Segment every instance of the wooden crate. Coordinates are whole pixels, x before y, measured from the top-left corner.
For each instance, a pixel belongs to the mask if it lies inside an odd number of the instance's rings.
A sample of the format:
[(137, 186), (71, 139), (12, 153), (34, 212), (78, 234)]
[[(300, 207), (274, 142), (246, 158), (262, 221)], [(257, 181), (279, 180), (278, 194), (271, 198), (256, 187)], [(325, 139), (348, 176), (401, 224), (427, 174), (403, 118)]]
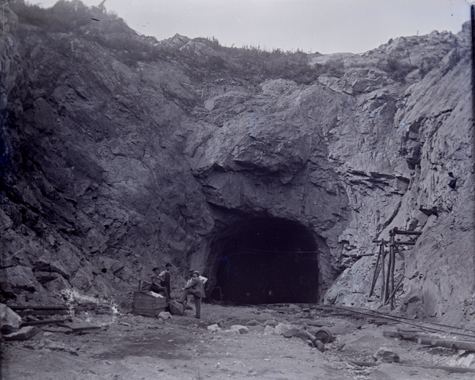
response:
[(148, 294), (142, 292), (138, 292), (134, 292), (133, 296), (132, 313), (136, 315), (155, 317), (161, 312), (166, 310), (167, 306), (166, 298), (158, 297), (158, 298)]

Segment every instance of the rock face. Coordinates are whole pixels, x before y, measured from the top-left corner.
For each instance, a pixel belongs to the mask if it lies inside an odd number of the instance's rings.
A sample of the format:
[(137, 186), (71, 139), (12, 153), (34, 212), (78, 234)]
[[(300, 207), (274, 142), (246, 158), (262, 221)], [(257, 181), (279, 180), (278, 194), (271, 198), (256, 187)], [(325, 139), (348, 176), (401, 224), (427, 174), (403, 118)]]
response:
[[(45, 12), (20, 4), (5, 7), (8, 24), (0, 40), (0, 95), (2, 202), (0, 221), (4, 257), (1, 275), (3, 297), (21, 300), (46, 299), (56, 292), (71, 288), (87, 293), (115, 297), (124, 301), (140, 280), (149, 277), (154, 266), (173, 263), (172, 285), (179, 289), (190, 266), (209, 278), (208, 295), (233, 301), (222, 289), (251, 286), (234, 301), (265, 302), (330, 302), (366, 305), (374, 267), (375, 239), (388, 239), (388, 231), (395, 227), (422, 232), (415, 245), (398, 260), (397, 275), (404, 277), (399, 307), (408, 314), (437, 317), (446, 321), (470, 321), (475, 311), (473, 191), (470, 35), (468, 23), (458, 35), (434, 32), (427, 36), (399, 38), (362, 55), (276, 55), (250, 50), (221, 48), (215, 41), (178, 36), (161, 42), (137, 35), (119, 20), (100, 9), (62, 3)], [(59, 14), (64, 22), (51, 27), (48, 19)], [(31, 22), (30, 12), (39, 12)], [(91, 15), (102, 22), (91, 23)], [(68, 25), (68, 17), (79, 21)]]

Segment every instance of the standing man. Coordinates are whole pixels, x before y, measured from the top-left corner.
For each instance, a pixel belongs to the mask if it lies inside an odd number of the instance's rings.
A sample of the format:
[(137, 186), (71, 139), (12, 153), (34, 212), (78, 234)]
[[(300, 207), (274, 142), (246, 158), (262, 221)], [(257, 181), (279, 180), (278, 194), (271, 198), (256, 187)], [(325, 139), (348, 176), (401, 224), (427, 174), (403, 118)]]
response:
[(183, 289), (182, 288), (183, 292), (179, 302), (183, 304), (186, 300), (189, 294), (193, 295), (194, 299), (195, 307), (195, 317), (200, 319), (201, 315), (201, 300), (205, 295), (203, 282), (201, 281), (200, 276), (198, 271), (193, 271), (191, 279), (187, 283)]
[(161, 285), (162, 281), (160, 277), (159, 268), (160, 267), (156, 267), (152, 269), (152, 271), (154, 274), (151, 279), (151, 283), (150, 290), (156, 293), (160, 293), (163, 292), (167, 300), (171, 297), (167, 288)]
[(165, 270), (160, 273), (159, 275), (159, 279), (161, 283), (161, 286), (166, 288), (168, 293), (167, 302), (170, 298), (171, 294), (171, 275), (170, 270), (172, 266), (169, 262), (165, 266)]

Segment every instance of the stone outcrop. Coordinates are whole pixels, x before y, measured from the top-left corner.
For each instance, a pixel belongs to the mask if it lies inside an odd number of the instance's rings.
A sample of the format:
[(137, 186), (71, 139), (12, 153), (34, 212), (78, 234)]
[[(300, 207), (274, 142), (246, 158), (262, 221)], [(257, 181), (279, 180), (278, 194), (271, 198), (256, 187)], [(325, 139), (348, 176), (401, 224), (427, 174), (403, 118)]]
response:
[(22, 322), (22, 318), (16, 313), (4, 304), (0, 303), (0, 328), (3, 334), (6, 331), (18, 329)]
[(100, 12), (101, 23), (85, 22), (68, 32), (29, 22), (23, 8), (5, 7), (9, 25), (0, 38), (0, 95), (2, 202), (0, 213), (3, 258), (1, 272), (3, 297), (16, 297), (18, 302), (47, 299), (60, 290), (72, 288), (91, 294), (117, 298), (126, 306), (130, 292), (158, 265), (173, 262), (172, 283), (179, 289), (190, 266), (210, 277), (210, 292), (215, 284), (220, 256), (235, 232), (253, 220), (285, 220), (301, 227), (316, 241), (318, 264), (318, 300), (368, 306), (368, 295), (374, 263), (375, 238), (387, 238), (392, 227), (423, 231), (414, 247), (404, 252), (405, 260), (399, 263), (398, 274), (405, 277), (400, 307), (409, 314), (438, 317), (450, 322), (474, 319), (475, 301), (473, 214), (473, 135), (470, 46), (470, 31), (467, 23), (459, 34), (433, 32), (429, 36), (398, 38), (362, 55), (304, 56), (306, 74), (316, 75), (311, 81), (292, 80), (284, 75), (265, 78), (249, 74), (252, 60), (233, 57), (246, 51), (221, 48), (216, 42), (177, 36), (161, 43), (134, 33), (118, 19), (98, 9), (77, 8), (75, 12)]

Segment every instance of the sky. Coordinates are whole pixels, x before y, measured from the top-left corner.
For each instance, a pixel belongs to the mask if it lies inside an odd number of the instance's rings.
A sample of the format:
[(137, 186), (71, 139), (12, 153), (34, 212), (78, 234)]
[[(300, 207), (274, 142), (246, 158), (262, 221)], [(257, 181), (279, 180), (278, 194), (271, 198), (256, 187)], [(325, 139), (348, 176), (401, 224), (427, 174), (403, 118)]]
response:
[[(230, 47), (252, 46), (267, 50), (280, 49), (286, 51), (294, 51), (298, 49), (306, 52), (327, 54), (339, 52), (361, 53), (376, 48), (390, 39), (402, 36), (424, 35), (436, 30), (440, 32), (446, 30), (455, 33), (459, 32), (463, 23), (470, 20), (470, 6), (475, 0), (127, 0), (105, 0), (106, 11), (115, 13), (133, 29), (142, 34), (155, 37), (160, 40), (172, 37), (177, 33), (191, 38), (200, 37), (216, 38), (222, 45)], [(26, 0), (32, 4), (37, 4), (46, 8), (55, 4), (56, 0)], [(82, 0), (85, 5), (99, 5), (102, 0)]]

